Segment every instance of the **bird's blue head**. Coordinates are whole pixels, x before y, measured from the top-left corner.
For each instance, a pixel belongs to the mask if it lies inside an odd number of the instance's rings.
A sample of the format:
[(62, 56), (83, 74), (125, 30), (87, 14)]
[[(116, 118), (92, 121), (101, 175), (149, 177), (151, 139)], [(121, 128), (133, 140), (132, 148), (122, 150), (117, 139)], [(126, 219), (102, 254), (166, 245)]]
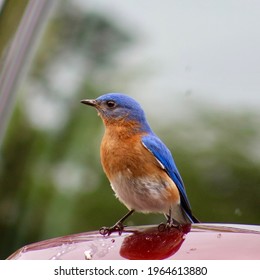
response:
[(126, 95), (119, 93), (109, 93), (101, 96), (96, 99), (87, 99), (81, 100), (81, 103), (92, 106), (96, 108), (105, 125), (114, 124), (127, 125), (128, 122), (135, 123), (140, 127), (140, 129), (145, 131), (150, 130), (149, 126), (146, 119), (144, 112), (139, 103), (132, 98)]

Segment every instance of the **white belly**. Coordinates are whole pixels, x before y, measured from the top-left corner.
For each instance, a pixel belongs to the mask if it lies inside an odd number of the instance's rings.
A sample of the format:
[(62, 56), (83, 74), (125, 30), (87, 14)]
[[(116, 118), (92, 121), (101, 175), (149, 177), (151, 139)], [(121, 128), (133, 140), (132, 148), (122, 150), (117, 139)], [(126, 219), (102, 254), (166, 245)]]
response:
[(122, 173), (118, 173), (116, 177), (115, 176), (111, 182), (111, 186), (119, 200), (129, 209), (134, 210), (138, 212), (149, 213), (149, 212), (168, 213), (171, 203), (167, 201), (167, 193), (166, 188), (169, 184), (168, 182), (164, 182), (155, 180), (152, 181), (149, 177), (144, 177), (133, 179), (131, 177), (123, 176)]

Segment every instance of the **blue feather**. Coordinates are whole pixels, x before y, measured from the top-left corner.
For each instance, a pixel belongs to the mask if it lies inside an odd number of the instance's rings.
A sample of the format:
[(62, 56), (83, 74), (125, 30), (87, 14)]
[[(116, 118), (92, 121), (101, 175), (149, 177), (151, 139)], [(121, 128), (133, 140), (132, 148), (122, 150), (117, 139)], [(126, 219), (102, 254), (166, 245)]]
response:
[(154, 134), (150, 133), (142, 137), (142, 143), (155, 157), (160, 163), (165, 170), (168, 175), (173, 181), (176, 185), (180, 193), (181, 201), (181, 205), (191, 221), (193, 221), (193, 217), (191, 212), (191, 208), (185, 189), (183, 181), (178, 170), (174, 161), (171, 153), (164, 143)]

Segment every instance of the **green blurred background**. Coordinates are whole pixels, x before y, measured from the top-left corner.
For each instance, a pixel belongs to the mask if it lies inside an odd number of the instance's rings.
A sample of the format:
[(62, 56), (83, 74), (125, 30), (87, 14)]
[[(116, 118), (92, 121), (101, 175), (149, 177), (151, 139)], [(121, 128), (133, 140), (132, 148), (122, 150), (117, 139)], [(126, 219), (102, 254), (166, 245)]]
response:
[[(93, 109), (84, 106), (78, 102), (84, 98), (94, 98), (106, 92), (123, 92), (131, 95), (142, 103), (150, 123), (154, 130), (173, 152), (176, 163), (183, 178), (194, 213), (201, 221), (206, 222), (260, 224), (259, 208), (260, 202), (260, 143), (259, 111), (246, 106), (238, 106), (231, 109), (211, 102), (205, 102), (202, 97), (194, 95), (192, 89), (182, 91), (167, 89), (165, 95), (137, 88), (136, 84), (149, 83), (160, 70), (150, 69), (153, 61), (143, 64), (135, 45), (147, 39), (140, 35), (140, 31), (129, 27), (123, 17), (106, 11), (105, 5), (102, 12), (93, 6), (93, 0), (85, 10), (75, 1), (60, 1), (52, 10), (51, 16), (46, 17), (47, 25), (37, 44), (29, 72), (18, 88), (16, 101), (2, 141), (0, 153), (0, 258), (5, 258), (20, 247), (29, 243), (58, 236), (97, 229), (105, 225), (111, 225), (126, 212), (126, 208), (117, 201), (102, 170), (99, 157), (99, 146), (103, 132), (103, 124)], [(151, 215), (135, 214), (129, 220), (128, 224), (150, 224), (159, 223), (164, 219), (162, 215), (150, 214)], [(140, 61), (131, 65), (131, 57), (126, 56), (128, 49), (134, 50), (133, 61)], [(173, 74), (172, 85), (176, 79)]]

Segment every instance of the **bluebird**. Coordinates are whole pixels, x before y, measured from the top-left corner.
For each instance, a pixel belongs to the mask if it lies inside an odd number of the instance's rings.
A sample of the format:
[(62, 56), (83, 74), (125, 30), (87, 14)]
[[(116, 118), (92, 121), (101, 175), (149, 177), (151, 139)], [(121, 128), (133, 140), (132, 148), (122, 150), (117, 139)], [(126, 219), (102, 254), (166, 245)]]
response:
[(184, 184), (170, 151), (152, 130), (148, 123), (144, 112), (139, 103), (129, 96), (119, 93), (109, 93), (101, 96), (96, 99), (87, 99), (81, 100), (81, 103), (95, 107), (105, 126), (105, 130), (100, 149), (101, 161), (103, 169), (117, 198), (129, 209), (128, 213), (124, 216), (112, 227), (104, 227), (99, 231), (104, 235), (108, 235), (112, 232), (117, 231), (122, 232), (124, 227), (123, 222), (135, 211), (145, 213), (161, 213), (165, 215), (167, 219), (166, 227), (195, 223), (199, 221), (192, 214), (191, 207), (185, 189)]

